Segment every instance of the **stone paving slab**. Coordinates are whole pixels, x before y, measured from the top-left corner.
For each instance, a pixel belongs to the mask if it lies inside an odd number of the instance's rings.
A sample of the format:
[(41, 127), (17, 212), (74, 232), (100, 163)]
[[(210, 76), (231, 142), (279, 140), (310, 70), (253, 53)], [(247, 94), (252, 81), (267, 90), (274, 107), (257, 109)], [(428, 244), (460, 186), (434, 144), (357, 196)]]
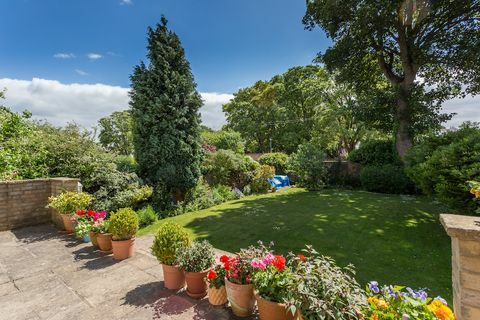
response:
[[(185, 320), (218, 320), (237, 319), (228, 308), (211, 307), (207, 298), (196, 300), (189, 298), (184, 291), (176, 293), (164, 288), (162, 268), (149, 250), (154, 236), (148, 235), (136, 239), (136, 252), (133, 258), (118, 262), (113, 259), (111, 254), (106, 254), (94, 249), (90, 244), (81, 243), (73, 237), (56, 230), (52, 225), (41, 225), (8, 231), (0, 232), (0, 319), (19, 320), (45, 320), (80, 319), (84, 320), (103, 319), (127, 319), (131, 320), (144, 319)], [(217, 256), (226, 253), (217, 250)], [(246, 320), (258, 319), (255, 315)]]

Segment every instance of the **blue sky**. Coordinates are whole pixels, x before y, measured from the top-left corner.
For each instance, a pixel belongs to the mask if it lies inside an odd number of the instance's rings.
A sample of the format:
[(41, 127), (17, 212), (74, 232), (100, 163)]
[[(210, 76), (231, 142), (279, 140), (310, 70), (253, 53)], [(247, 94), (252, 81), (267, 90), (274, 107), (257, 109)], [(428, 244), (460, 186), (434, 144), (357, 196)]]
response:
[[(0, 77), (20, 79), (30, 79), (34, 77), (57, 80), (63, 83), (100, 83), (127, 87), (129, 83), (129, 76), (134, 65), (145, 57), (146, 27), (158, 22), (162, 14), (166, 15), (170, 26), (179, 36), (184, 46), (200, 91), (231, 93), (260, 79), (267, 79), (293, 66), (309, 64), (318, 52), (329, 44), (321, 30), (311, 32), (304, 30), (301, 20), (305, 10), (305, 2), (301, 0), (244, 0), (240, 1), (226, 0), (133, 0), (129, 1), (113, 0), (3, 0), (0, 16), (1, 43), (0, 60), (4, 62), (0, 72)], [(99, 59), (89, 59), (87, 54), (94, 54)]]
[[(218, 130), (225, 122), (225, 116), (222, 111), (222, 105), (230, 100), (239, 88), (251, 85), (256, 81), (270, 79), (273, 75), (285, 72), (289, 67), (310, 64), (318, 52), (326, 49), (330, 43), (321, 30), (307, 31), (301, 23), (305, 10), (305, 0), (44, 0), (2, 0), (0, 9), (0, 90), (7, 87), (6, 100), (1, 103), (11, 107), (14, 111), (31, 110), (35, 118), (47, 120), (56, 125), (63, 125), (69, 122), (75, 122), (87, 128), (94, 126), (98, 120), (114, 111), (128, 109), (129, 76), (134, 66), (146, 57), (146, 27), (156, 24), (163, 13), (169, 20), (169, 26), (180, 36), (204, 102), (201, 112), (203, 123)], [(466, 119), (480, 121), (480, 114), (477, 110), (480, 100), (479, 96), (462, 100), (452, 100), (445, 105), (445, 111), (459, 113), (448, 125), (457, 125)]]

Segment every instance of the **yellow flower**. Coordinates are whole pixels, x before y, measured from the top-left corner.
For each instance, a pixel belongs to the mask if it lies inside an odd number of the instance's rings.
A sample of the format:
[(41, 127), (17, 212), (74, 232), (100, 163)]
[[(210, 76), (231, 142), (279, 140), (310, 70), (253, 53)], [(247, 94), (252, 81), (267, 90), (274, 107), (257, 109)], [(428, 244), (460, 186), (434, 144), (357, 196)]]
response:
[(455, 318), (454, 314), (451, 309), (440, 301), (438, 300), (434, 300), (426, 307), (440, 320), (455, 320)]
[(378, 299), (377, 304), (378, 307), (383, 309), (387, 309), (388, 308), (388, 304), (385, 300), (381, 299)]

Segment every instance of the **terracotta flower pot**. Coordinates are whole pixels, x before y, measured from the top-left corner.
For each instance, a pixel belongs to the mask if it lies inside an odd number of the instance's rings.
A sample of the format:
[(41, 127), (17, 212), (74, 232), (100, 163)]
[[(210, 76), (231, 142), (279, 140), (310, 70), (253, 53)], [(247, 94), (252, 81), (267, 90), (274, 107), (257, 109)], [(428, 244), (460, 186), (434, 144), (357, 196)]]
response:
[(93, 246), (98, 247), (98, 242), (97, 240), (98, 234), (92, 231), (89, 232), (91, 242)]
[(210, 269), (199, 272), (185, 272), (185, 278), (187, 286), (187, 290), (186, 291), (189, 296), (195, 299), (200, 299), (206, 296), (208, 287), (207, 283), (205, 279)]
[(178, 290), (182, 289), (185, 285), (185, 276), (183, 272), (177, 266), (173, 266), (162, 264), (163, 273), (164, 277), (164, 284), (165, 288), (172, 290)]
[(74, 228), (73, 224), (71, 220), (71, 214), (62, 214), (62, 217), (65, 231), (69, 234), (74, 233)]
[(116, 241), (112, 240), (112, 244), (113, 256), (115, 260), (123, 260), (132, 257), (134, 254), (134, 246), (135, 238), (131, 238), (133, 239)]
[(221, 286), (220, 288), (210, 287), (208, 290), (208, 297), (210, 304), (214, 305), (215, 306), (225, 305), (228, 301), (225, 286)]
[(104, 233), (106, 234), (100, 233), (98, 234), (97, 235), (97, 240), (98, 246), (100, 250), (106, 252), (110, 252), (112, 249), (112, 237), (110, 233)]
[(294, 317), (289, 311), (287, 314), (287, 309), (286, 304), (273, 302), (265, 299), (256, 293), (255, 296), (257, 304), (259, 315), (260, 320), (288, 320), (299, 319), (299, 316)]
[(239, 317), (245, 317), (250, 316), (253, 312), (255, 304), (255, 300), (253, 288), (252, 284), (245, 285), (241, 285), (232, 283), (227, 279), (225, 280), (227, 295), (228, 299), (232, 308), (234, 314)]

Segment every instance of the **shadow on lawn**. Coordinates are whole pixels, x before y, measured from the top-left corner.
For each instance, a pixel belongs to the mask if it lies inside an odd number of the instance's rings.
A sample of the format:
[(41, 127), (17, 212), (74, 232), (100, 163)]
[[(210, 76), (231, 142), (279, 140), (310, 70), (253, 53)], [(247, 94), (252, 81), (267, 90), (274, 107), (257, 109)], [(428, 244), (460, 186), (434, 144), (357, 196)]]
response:
[(240, 200), (230, 206), (210, 209), (211, 215), (195, 218), (185, 226), (194, 231), (197, 237), (208, 239), (215, 247), (232, 252), (261, 240), (265, 242), (274, 241), (276, 250), (282, 253), (290, 251), (299, 252), (306, 244), (310, 244), (323, 254), (331, 256), (341, 265), (354, 264), (357, 270), (357, 278), (362, 285), (371, 280), (377, 280), (384, 283), (401, 284), (429, 288), (446, 296), (451, 295), (450, 242), (438, 220), (440, 209), (427, 198), (407, 196), (374, 194), (374, 193), (330, 189), (320, 192), (300, 192), (281, 194), (271, 197)]

